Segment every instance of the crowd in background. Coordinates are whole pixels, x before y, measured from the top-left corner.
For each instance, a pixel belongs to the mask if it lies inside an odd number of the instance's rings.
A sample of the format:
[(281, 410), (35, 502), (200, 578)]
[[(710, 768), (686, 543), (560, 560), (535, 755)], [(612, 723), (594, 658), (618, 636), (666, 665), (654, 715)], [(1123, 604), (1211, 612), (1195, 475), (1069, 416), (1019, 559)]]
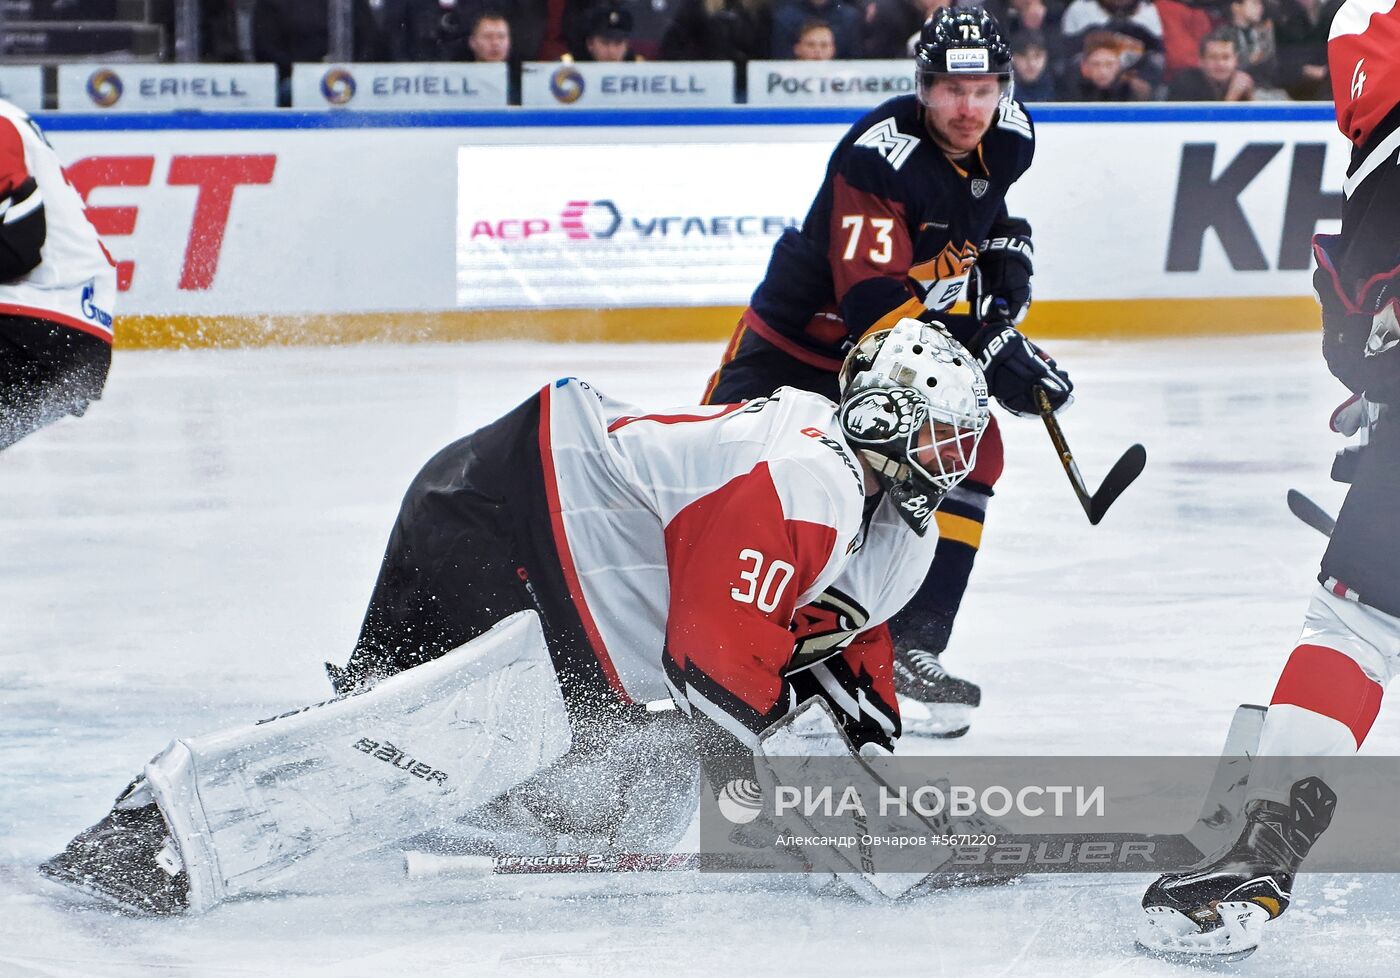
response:
[[(909, 57), (920, 26), (932, 11), (963, 0), (354, 0), (354, 61), (521, 61), (726, 60), (740, 64), (761, 59), (884, 59)], [(1116, 102), (1150, 100), (1233, 101), (1256, 99), (1330, 100), (1325, 46), (1336, 0), (991, 0), (983, 4), (998, 18), (1014, 49), (1016, 95), (1024, 101)], [(285, 73), (292, 63), (323, 61), (327, 51), (327, 4), (305, 0), (205, 0), (203, 33), (205, 60), (274, 62)]]

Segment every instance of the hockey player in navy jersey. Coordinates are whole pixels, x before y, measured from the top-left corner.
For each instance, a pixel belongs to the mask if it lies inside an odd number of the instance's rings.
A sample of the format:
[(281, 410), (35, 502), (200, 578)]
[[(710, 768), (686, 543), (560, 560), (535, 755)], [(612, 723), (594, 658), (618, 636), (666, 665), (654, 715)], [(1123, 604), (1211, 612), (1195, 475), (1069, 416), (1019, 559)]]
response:
[[(867, 333), (910, 315), (940, 322), (982, 361), (992, 394), (1013, 414), (1036, 414), (1034, 389), (1043, 388), (1056, 409), (1068, 403), (1072, 387), (1067, 375), (1016, 330), (1029, 308), (1033, 250), (1029, 222), (1009, 215), (1004, 195), (1032, 163), (1035, 130), (1023, 106), (1011, 97), (1012, 53), (994, 18), (980, 8), (941, 9), (923, 26), (916, 52), (917, 93), (888, 100), (854, 124), (832, 153), (825, 179), (800, 230), (788, 229), (776, 244), (767, 269), (706, 391), (706, 403), (725, 403), (759, 397), (784, 384), (836, 397), (838, 368), (847, 349)], [(950, 676), (940, 663), (977, 553), (988, 501), (1002, 470), (1002, 442), (994, 419), (982, 445), (977, 469), (941, 502), (937, 515), (940, 542), (932, 572), (908, 608), (891, 623), (897, 648), (896, 681), (899, 692), (925, 704), (931, 716), (915, 730), (951, 737), (966, 733), (970, 709), (981, 701), (977, 685)], [(971, 316), (947, 312), (966, 293), (973, 307)]]
[(1354, 393), (1333, 415), (1333, 428), (1360, 437), (1362, 447), (1341, 452), (1332, 477), (1351, 484), (1324, 555), (1300, 636), (1278, 678), (1249, 777), (1243, 832), (1226, 853), (1197, 872), (1161, 876), (1145, 893), (1139, 943), (1149, 951), (1183, 957), (1238, 959), (1255, 951), (1265, 927), (1289, 908), (1296, 872), (1330, 822), (1339, 799), (1326, 782), (1328, 757), (1355, 755), (1375, 722), (1387, 683), (1400, 671), (1400, 523), (1394, 516), (1400, 491), (1400, 165), (1400, 8), (1390, 0), (1349, 0), (1338, 9), (1331, 27), (1328, 56), (1339, 128), (1354, 144), (1343, 195), (1341, 234), (1316, 235), (1314, 285), (1322, 308), (1323, 352), (1330, 371)]

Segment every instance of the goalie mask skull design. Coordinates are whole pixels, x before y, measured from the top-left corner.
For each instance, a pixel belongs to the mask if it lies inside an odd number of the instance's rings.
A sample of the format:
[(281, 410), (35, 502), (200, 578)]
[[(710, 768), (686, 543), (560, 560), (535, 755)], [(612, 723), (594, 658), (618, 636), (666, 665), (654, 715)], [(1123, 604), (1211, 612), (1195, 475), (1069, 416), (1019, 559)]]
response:
[(976, 448), (989, 420), (987, 387), (981, 369), (969, 353), (940, 328), (907, 318), (892, 328), (867, 335), (849, 352), (840, 374), (842, 399), (837, 418), (848, 443), (860, 454), (897, 507), (903, 519), (920, 535), (925, 534), (941, 497), (967, 475), (975, 463)]

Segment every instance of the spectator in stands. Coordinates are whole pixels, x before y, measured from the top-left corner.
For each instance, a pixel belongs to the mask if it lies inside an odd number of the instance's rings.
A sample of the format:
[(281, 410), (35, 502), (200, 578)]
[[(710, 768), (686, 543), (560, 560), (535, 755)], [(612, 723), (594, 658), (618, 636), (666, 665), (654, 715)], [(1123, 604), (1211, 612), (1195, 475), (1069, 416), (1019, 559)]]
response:
[(813, 20), (805, 23), (801, 28), (798, 39), (793, 48), (793, 56), (795, 60), (818, 61), (829, 61), (835, 57), (835, 38), (830, 26), (823, 21)]
[(629, 43), (633, 25), (632, 14), (621, 6), (606, 6), (595, 9), (586, 38), (587, 60), (598, 62), (619, 62), (640, 60), (636, 54), (630, 51)]
[(1083, 35), (1086, 31), (1108, 25), (1120, 33), (1136, 33), (1123, 31), (1123, 22), (1128, 22), (1160, 40), (1162, 33), (1162, 21), (1157, 9), (1153, 3), (1142, 0), (1074, 0), (1065, 10), (1061, 23), (1063, 34), (1071, 38)]
[[(1064, 68), (1065, 62), (1071, 53), (1077, 53), (1078, 38), (1073, 46), (1066, 45), (1062, 27), (1063, 9), (1056, 0), (1056, 6), (1052, 8), (1043, 0), (1008, 0), (1003, 13), (996, 16), (1011, 37), (1022, 33), (1033, 33), (1039, 35), (1048, 56), (1047, 77), (1057, 78)], [(1020, 82), (1018, 77), (1017, 86), (1019, 92)]]
[(504, 63), (510, 59), (511, 39), (511, 31), (509, 23), (504, 15), (494, 10), (486, 10), (477, 15), (468, 36), (468, 45), (472, 61), (480, 63)]
[(936, 10), (952, 4), (952, 0), (870, 0), (865, 6), (862, 49), (862, 57), (877, 59), (900, 59), (910, 56), (909, 45), (911, 37), (917, 34), (924, 21)]
[(1012, 37), (1015, 96), (1023, 102), (1037, 102), (1054, 101), (1056, 97), (1056, 85), (1054, 76), (1050, 69), (1048, 47), (1043, 33), (1038, 30), (1024, 29)]
[(510, 61), (535, 60), (542, 39), (545, 12), (543, 0), (406, 0), (416, 10), (406, 27), (410, 31), (421, 35), (426, 28), (426, 36), (417, 41), (415, 60), (432, 61), (459, 61), (474, 59), (470, 38), (483, 14), (490, 13), (507, 24), (510, 40)]
[(1182, 71), (1172, 81), (1169, 88), (1169, 98), (1174, 101), (1247, 101), (1253, 99), (1255, 87), (1254, 79), (1240, 68), (1239, 55), (1233, 31), (1228, 26), (1211, 31), (1202, 41), (1200, 51), (1200, 66)]
[(1331, 23), (1342, 0), (1279, 0), (1275, 31), (1278, 60), (1277, 82), (1292, 98), (1300, 100), (1330, 100), (1331, 96), (1326, 47)]
[[(329, 48), (328, 4), (298, 0), (254, 0), (251, 29), (254, 59), (259, 62), (271, 62), (277, 66), (279, 83), (279, 104), (290, 104), (290, 74), (292, 64), (321, 62), (326, 59)], [(352, 50), (348, 61), (377, 61), (384, 56), (378, 48), (379, 35), (365, 0), (354, 0), (353, 13), (355, 28)]]
[[(666, 17), (671, 15), (671, 4), (680, 0), (546, 0), (551, 5), (559, 4), (563, 11), (562, 30), (566, 53), (578, 61), (597, 60), (589, 49), (588, 40), (595, 28), (615, 10), (626, 19), (629, 25), (626, 32), (628, 44), (627, 53), (623, 60), (644, 60), (637, 44), (642, 43), (652, 55), (659, 53), (660, 41), (665, 28), (664, 17), (660, 20), (653, 16), (652, 5), (658, 2), (666, 4)], [(646, 24), (654, 34), (639, 40), (637, 33), (637, 10), (647, 10)], [(547, 30), (545, 48), (550, 46)]]
[(1250, 74), (1259, 88), (1272, 88), (1276, 86), (1277, 56), (1273, 21), (1269, 19), (1263, 0), (1232, 0), (1229, 6), (1229, 17), (1227, 25), (1235, 37), (1241, 68)]
[(812, 20), (825, 22), (832, 30), (836, 45), (836, 58), (860, 57), (862, 18), (856, 7), (847, 4), (840, 0), (782, 0), (774, 10), (771, 47), (773, 59), (791, 59), (803, 25)]
[[(1142, 100), (1154, 98), (1162, 87), (1164, 64), (1161, 17), (1155, 7), (1146, 0), (1075, 0), (1065, 12), (1063, 23), (1067, 43), (1081, 50), (1087, 33), (1105, 31), (1115, 35), (1124, 71), (1122, 78), (1132, 86), (1135, 98)], [(1073, 81), (1075, 72), (1071, 67), (1062, 73)], [(1080, 25), (1089, 23), (1088, 29)]]
[(1150, 90), (1144, 92), (1142, 86), (1134, 84), (1132, 79), (1124, 69), (1121, 37), (1110, 31), (1091, 31), (1083, 38), (1082, 51), (1075, 69), (1065, 74), (1060, 91), (1061, 100), (1073, 102), (1125, 102), (1150, 98)]
[(1179, 0), (1152, 0), (1162, 23), (1162, 36), (1165, 78), (1169, 81), (1184, 69), (1200, 67), (1200, 54), (1204, 40), (1215, 26), (1210, 14), (1200, 7), (1191, 4), (1201, 1), (1183, 2)]
[(660, 56), (668, 60), (728, 60), (743, 64), (750, 60), (764, 60), (770, 55), (771, 15), (766, 0), (684, 0), (661, 41)]

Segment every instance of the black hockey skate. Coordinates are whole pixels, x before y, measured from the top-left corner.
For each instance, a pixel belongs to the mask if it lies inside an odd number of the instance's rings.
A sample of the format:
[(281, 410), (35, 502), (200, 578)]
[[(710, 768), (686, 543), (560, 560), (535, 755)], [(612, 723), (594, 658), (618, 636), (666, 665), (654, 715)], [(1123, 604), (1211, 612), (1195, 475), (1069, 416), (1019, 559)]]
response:
[(1142, 900), (1146, 918), (1138, 932), (1137, 947), (1155, 955), (1184, 960), (1237, 961), (1251, 954), (1258, 946), (1264, 925), (1282, 914), (1289, 906), (1294, 877), (1302, 860), (1331, 821), (1337, 797), (1325, 783), (1314, 776), (1294, 784), (1289, 807), (1261, 800), (1247, 806), (1245, 827), (1238, 840), (1224, 855), (1196, 872), (1163, 875), (1150, 886)]
[(970, 728), (971, 710), (980, 705), (981, 691), (977, 684), (950, 674), (940, 662), (940, 653), (916, 649), (896, 651), (894, 666), (894, 683), (896, 692), (901, 696), (900, 713), (907, 733), (949, 739), (964, 736)]
[(108, 815), (72, 840), (64, 851), (41, 864), (38, 872), (51, 880), (76, 889), (134, 915), (155, 916), (179, 914), (186, 910), (189, 884), (178, 850), (164, 819), (143, 780), (137, 780), (123, 792)]

